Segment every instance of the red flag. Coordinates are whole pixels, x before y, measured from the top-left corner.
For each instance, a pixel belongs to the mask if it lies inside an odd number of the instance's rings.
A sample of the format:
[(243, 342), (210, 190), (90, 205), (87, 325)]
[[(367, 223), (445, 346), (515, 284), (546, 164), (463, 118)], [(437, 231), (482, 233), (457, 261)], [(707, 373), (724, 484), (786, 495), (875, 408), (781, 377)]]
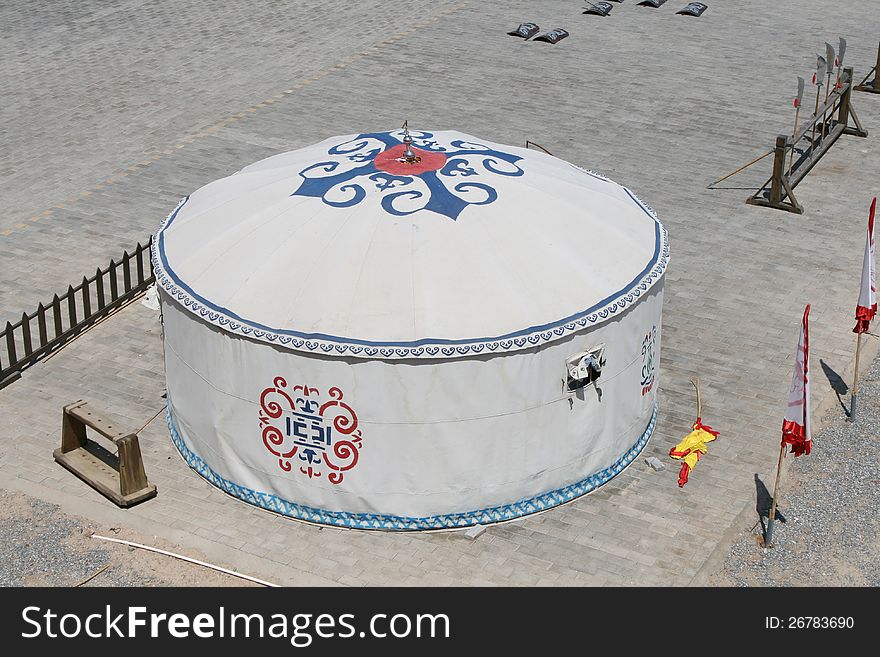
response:
[(809, 303), (805, 309), (798, 343), (792, 380), (782, 428), (782, 445), (787, 444), (791, 446), (791, 451), (796, 457), (811, 452), (810, 405), (810, 381), (808, 319), (810, 308)]
[(852, 332), (861, 333), (869, 331), (870, 323), (876, 315), (877, 308), (876, 287), (875, 233), (874, 226), (875, 212), (877, 200), (875, 196), (870, 208), (861, 282), (860, 293), (856, 308), (855, 316), (857, 323)]

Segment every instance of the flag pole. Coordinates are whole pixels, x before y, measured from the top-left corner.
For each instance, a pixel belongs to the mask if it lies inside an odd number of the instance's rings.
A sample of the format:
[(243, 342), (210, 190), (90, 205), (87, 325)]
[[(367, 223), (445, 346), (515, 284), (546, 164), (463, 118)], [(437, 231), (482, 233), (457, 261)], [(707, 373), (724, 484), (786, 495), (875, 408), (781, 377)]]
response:
[(859, 364), (860, 356), (860, 351), (862, 340), (862, 334), (860, 331), (857, 335), (857, 345), (855, 359), (855, 369), (853, 377), (853, 382), (851, 394), (850, 407), (849, 421), (854, 422), (856, 418), (856, 413), (858, 390)]
[(696, 391), (697, 407), (697, 420), (699, 421), (702, 416), (701, 409), (702, 411), (701, 395), (700, 386), (700, 382), (699, 378), (690, 380), (693, 386), (694, 386)]
[(782, 464), (785, 453), (785, 443), (782, 443), (778, 459), (776, 476), (771, 506), (769, 514), (767, 527), (765, 535), (764, 546), (768, 548), (773, 547), (773, 534), (776, 511)]
[(773, 548), (773, 533), (775, 524), (783, 461), (787, 444), (792, 444), (792, 453), (796, 456), (811, 453), (810, 408), (810, 379), (808, 318), (811, 307), (808, 303), (805, 307), (796, 353), (794, 369), (786, 411), (783, 417), (781, 446), (778, 459), (776, 476), (766, 530), (764, 536), (764, 548)]

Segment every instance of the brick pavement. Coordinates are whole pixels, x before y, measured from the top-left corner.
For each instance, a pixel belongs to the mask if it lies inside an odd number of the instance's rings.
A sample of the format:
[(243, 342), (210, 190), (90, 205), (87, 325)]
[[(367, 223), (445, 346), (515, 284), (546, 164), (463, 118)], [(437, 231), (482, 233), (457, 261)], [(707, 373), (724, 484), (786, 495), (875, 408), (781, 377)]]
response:
[[(387, 584), (684, 584), (698, 579), (753, 496), (753, 473), (770, 478), (800, 312), (807, 300), (813, 304), (811, 341), (817, 373), (820, 359), (845, 377), (852, 368), (852, 320), (867, 204), (880, 166), (880, 103), (865, 93), (854, 98), (869, 138), (843, 137), (796, 192), (808, 213), (801, 217), (744, 205), (745, 189), (706, 190), (704, 185), (770, 147), (776, 134), (790, 128), (790, 103), (796, 74), (808, 76), (822, 41), (848, 37), (848, 61), (861, 73), (874, 59), (878, 34), (870, 32), (871, 2), (856, 0), (835, 16), (819, 0), (770, 4), (749, 0), (715, 4), (697, 20), (624, 4), (607, 20), (582, 15), (567, 2), (457, 3), (431, 23), (439, 7), (413, 1), (394, 16), (390, 35), (379, 3), (357, 3), (365, 15), (373, 16), (354, 45), (298, 41), (256, 74), (250, 74), (266, 51), (230, 30), (238, 58), (225, 59), (234, 93), (218, 78), (205, 82), (207, 105), (159, 94), (155, 106), (139, 106), (130, 138), (138, 150), (113, 152), (124, 132), (102, 129), (92, 151), (62, 144), (58, 169), (46, 168), (48, 185), (33, 185), (33, 199), (14, 182), (0, 190), (7, 214), (0, 229), (0, 319), (32, 305), (150, 232), (179, 196), (256, 159), (334, 134), (395, 127), (406, 117), (414, 127), (453, 128), (508, 144), (534, 139), (565, 159), (596, 169), (632, 188), (656, 209), (669, 229), (673, 259), (668, 271), (661, 360), (660, 422), (644, 457), (655, 455), (670, 466), (657, 474), (639, 462), (595, 493), (557, 510), (492, 528), (474, 542), (457, 533), (388, 535), (311, 527), (253, 509), (210, 487), (181, 462), (160, 419), (141, 434), (149, 476), (161, 489), (158, 498), (126, 512), (116, 510), (51, 461), (62, 404), (83, 396), (112, 410), (121, 420), (137, 427), (162, 405), (163, 374), (158, 329), (154, 315), (136, 303), (91, 331), (0, 393), (1, 436), (9, 447), (0, 454), (0, 486), (13, 487), (125, 523), (231, 561), (240, 558), (288, 583)], [(704, 417), (723, 433), (684, 490), (677, 489), (675, 467), (664, 455), (686, 430), (694, 412), (690, 376), (704, 378)], [(38, 163), (22, 164), (23, 152), (51, 152), (53, 131), (64, 129), (66, 117), (49, 115), (14, 149), (0, 158), (0, 172), (42, 172)], [(521, 42), (502, 33), (524, 20), (568, 28), (573, 36), (555, 46)], [(146, 75), (193, 75), (184, 61), (173, 60), (121, 66)], [(111, 56), (113, 50), (81, 39), (69, 58)], [(724, 185), (741, 188), (762, 181), (768, 162)], [(301, 17), (331, 20), (319, 3), (301, 3)], [(42, 216), (66, 195), (90, 190), (94, 193)], [(97, 191), (93, 183), (120, 169), (128, 174)], [(120, 24), (119, 12), (87, 20), (87, 25)], [(166, 150), (173, 151), (147, 165), (138, 165), (141, 154)], [(315, 48), (317, 61), (280, 74)], [(829, 398), (827, 382), (817, 377), (816, 400)], [(213, 29), (228, 29), (235, 16), (220, 15)], [(383, 46), (380, 41), (413, 27), (415, 31)], [(217, 50), (208, 29), (199, 47)]]

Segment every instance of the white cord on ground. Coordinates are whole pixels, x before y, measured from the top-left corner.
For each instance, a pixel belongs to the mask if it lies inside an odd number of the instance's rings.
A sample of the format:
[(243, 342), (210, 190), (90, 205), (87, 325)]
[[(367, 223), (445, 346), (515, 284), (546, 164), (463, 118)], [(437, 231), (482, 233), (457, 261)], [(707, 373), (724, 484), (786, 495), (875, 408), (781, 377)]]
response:
[(133, 542), (95, 534), (92, 534), (92, 538), (121, 544), (157, 553), (161, 554), (199, 565), (220, 572), (268, 587), (279, 587), (280, 585), (269, 582), (205, 562), (178, 554), (153, 547)]

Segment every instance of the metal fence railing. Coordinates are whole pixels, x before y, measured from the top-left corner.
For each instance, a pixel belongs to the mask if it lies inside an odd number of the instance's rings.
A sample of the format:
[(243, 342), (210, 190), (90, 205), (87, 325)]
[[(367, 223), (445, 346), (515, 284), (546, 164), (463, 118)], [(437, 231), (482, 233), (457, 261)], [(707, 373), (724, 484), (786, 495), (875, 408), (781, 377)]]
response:
[(22, 371), (59, 347), (86, 328), (137, 296), (153, 283), (154, 279), (150, 257), (151, 238), (144, 247), (139, 242), (131, 254), (126, 251), (118, 263), (112, 259), (107, 269), (98, 268), (91, 278), (84, 277), (78, 286), (69, 286), (66, 292), (60, 295), (56, 294), (48, 305), (40, 303), (33, 313), (23, 312), (20, 320), (14, 323), (9, 320), (0, 334), (0, 388), (17, 379)]

